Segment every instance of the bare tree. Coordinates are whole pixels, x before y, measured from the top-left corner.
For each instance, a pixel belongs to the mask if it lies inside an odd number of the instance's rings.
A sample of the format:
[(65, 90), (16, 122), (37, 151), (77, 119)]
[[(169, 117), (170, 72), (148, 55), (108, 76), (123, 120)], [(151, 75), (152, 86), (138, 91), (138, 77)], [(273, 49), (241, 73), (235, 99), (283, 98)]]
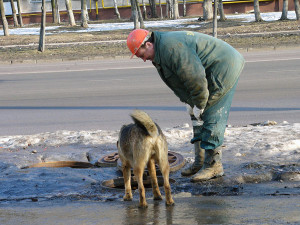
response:
[(119, 20), (121, 19), (120, 14), (118, 10), (117, 1), (115, 0), (113, 0), (114, 4), (115, 12)]
[(213, 0), (204, 0), (203, 3), (203, 19), (205, 20), (209, 20), (213, 19), (212, 1)]
[(299, 0), (294, 0), (295, 9), (296, 17), (297, 20), (300, 20), (300, 9)]
[(156, 0), (149, 0), (150, 7), (151, 13), (151, 17), (154, 18), (158, 18), (156, 6)]
[(88, 15), (87, 8), (87, 4), (86, 0), (81, 0), (81, 26), (85, 28), (88, 28)]
[(223, 0), (219, 0), (218, 3), (219, 1), (218, 8), (218, 9), (220, 17), (219, 21), (224, 22), (226, 19), (223, 6)]
[(213, 21), (213, 37), (217, 37), (217, 20), (218, 4), (218, 0), (214, 0), (214, 6)]
[(139, 3), (139, 0), (135, 0), (136, 9), (138, 13), (138, 17), (140, 24), (140, 28), (145, 28), (143, 19)]
[(66, 7), (69, 19), (69, 23), (71, 26), (75, 26), (76, 25), (74, 15), (73, 13), (71, 0), (65, 0)]
[(255, 20), (256, 22), (260, 22), (263, 21), (260, 13), (259, 4), (259, 0), (254, 0), (254, 6)]
[(13, 0), (10, 0), (11, 4), (12, 14), (13, 15), (14, 27), (18, 27), (19, 25), (18, 21), (15, 7), (14, 2)]
[(174, 0), (167, 0), (168, 5), (167, 10), (167, 16), (168, 14), (167, 18), (173, 18), (174, 14), (174, 10), (173, 3)]
[(162, 9), (161, 0), (159, 0), (160, 14), (160, 18), (163, 19), (163, 14)]
[(173, 9), (173, 19), (175, 20), (179, 18), (178, 2), (178, 1), (179, 0), (173, 0), (173, 7), (172, 5)]
[(42, 0), (42, 8), (41, 6), (42, 14), (41, 22), (40, 35), (38, 51), (44, 52), (45, 48), (45, 31), (46, 17), (45, 0)]
[(9, 36), (8, 22), (7, 21), (5, 14), (4, 5), (3, 0), (0, 0), (0, 10), (2, 22), (3, 26), (4, 36)]
[(53, 23), (58, 24), (60, 23), (60, 17), (58, 5), (58, 1), (56, 0), (51, 0), (52, 11)]
[(24, 26), (22, 16), (22, 12), (20, 2), (20, 0), (17, 0), (18, 13), (20, 26), (23, 27)]
[(166, 18), (170, 18), (172, 16), (171, 9), (171, 5), (170, 1), (172, 0), (166, 0)]
[(288, 20), (287, 16), (288, 12), (288, 0), (283, 0), (283, 5), (282, 14), (280, 20)]
[(136, 5), (136, 1), (135, 0), (131, 0), (131, 12), (132, 10), (131, 16), (133, 20), (134, 24), (134, 29), (140, 29), (140, 24), (138, 20), (138, 14)]
[(186, 10), (186, 0), (183, 0), (183, 17), (186, 17), (186, 13), (187, 15)]
[(146, 19), (147, 19), (147, 13), (145, 0), (142, 0), (143, 10), (143, 18)]

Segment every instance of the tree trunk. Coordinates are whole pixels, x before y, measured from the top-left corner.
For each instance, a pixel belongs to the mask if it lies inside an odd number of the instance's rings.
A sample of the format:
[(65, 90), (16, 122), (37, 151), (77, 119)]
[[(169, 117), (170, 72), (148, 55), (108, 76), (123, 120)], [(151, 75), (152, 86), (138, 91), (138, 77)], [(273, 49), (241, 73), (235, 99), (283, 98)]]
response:
[(87, 4), (86, 0), (81, 0), (81, 27), (88, 28), (88, 15), (87, 8)]
[(280, 20), (287, 20), (288, 18), (287, 19), (288, 9), (288, 0), (283, 0), (283, 5), (282, 14)]
[(74, 15), (72, 9), (72, 7), (71, 0), (65, 0), (66, 7), (69, 19), (69, 24), (72, 26), (76, 26)]
[(22, 13), (20, 2), (20, 0), (17, 0), (18, 12), (20, 26), (23, 27), (24, 26), (22, 16), (21, 12)]
[(115, 0), (113, 0), (114, 4), (115, 12), (119, 20), (121, 19), (120, 14), (118, 10), (117, 1)]
[(11, 4), (12, 13), (13, 15), (14, 27), (18, 27), (19, 25), (18, 21), (15, 7), (14, 2), (13, 0), (10, 0)]
[(300, 9), (299, 0), (294, 0), (295, 9), (296, 17), (297, 20), (300, 20)]
[(175, 20), (179, 18), (178, 2), (178, 0), (173, 0), (173, 19)]
[(204, 0), (203, 3), (203, 19), (205, 20), (209, 20), (213, 19), (212, 3), (212, 0)]
[(158, 18), (156, 7), (156, 0), (149, 0), (150, 7), (151, 13), (151, 17), (154, 18)]
[(143, 10), (143, 17), (146, 21), (147, 17), (147, 14), (145, 0), (142, 0)]
[(51, 0), (51, 4), (52, 14), (52, 20), (54, 24), (55, 24), (59, 23), (57, 21), (57, 17), (55, 7), (55, 3), (56, 5), (55, 0)]
[(139, 2), (138, 0), (135, 0), (136, 4), (136, 8), (138, 13), (138, 16), (140, 24), (140, 28), (144, 28), (143, 29), (145, 28), (143, 19), (140, 7)]
[(183, 0), (183, 17), (186, 17), (186, 0)]
[(166, 18), (170, 18), (171, 15), (170, 10), (170, 0), (166, 0)]
[(219, 0), (218, 8), (220, 17), (219, 21), (220, 20), (222, 22), (224, 22), (226, 19), (223, 6), (223, 1), (221, 0)]
[(218, 4), (218, 0), (214, 0), (214, 6), (213, 21), (213, 37), (217, 37), (217, 20)]
[(174, 10), (173, 3), (174, 5), (174, 0), (169, 0), (169, 18), (173, 18), (174, 14)]
[(3, 0), (0, 0), (0, 10), (2, 22), (3, 26), (4, 36), (9, 36), (8, 22), (7, 21), (5, 14), (4, 5)]
[(260, 13), (259, 4), (259, 0), (254, 0), (254, 6), (255, 20), (256, 22), (260, 22), (263, 21), (261, 16)]
[(59, 9), (58, 0), (55, 0), (55, 9), (57, 17), (57, 21), (59, 25), (61, 22), (60, 18), (60, 14)]
[(58, 24), (60, 23), (60, 19), (59, 14), (58, 4), (57, 0), (51, 0), (52, 10), (53, 23)]
[(138, 19), (138, 14), (136, 5), (136, 1), (135, 0), (131, 0), (131, 6), (132, 14), (131, 16), (133, 20), (134, 24), (134, 29), (140, 29), (140, 25)]
[(40, 33), (39, 46), (38, 51), (44, 52), (45, 48), (45, 31), (46, 17), (45, 0), (42, 0), (42, 8), (41, 6), (42, 12), (41, 24)]
[(162, 9), (161, 0), (159, 0), (160, 14), (160, 18), (163, 19), (163, 14)]

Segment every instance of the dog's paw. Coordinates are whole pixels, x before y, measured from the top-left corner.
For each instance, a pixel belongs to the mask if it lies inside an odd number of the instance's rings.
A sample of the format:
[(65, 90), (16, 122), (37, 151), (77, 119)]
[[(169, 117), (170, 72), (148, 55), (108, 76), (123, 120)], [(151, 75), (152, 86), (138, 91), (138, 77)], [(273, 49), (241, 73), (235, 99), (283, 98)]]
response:
[(126, 194), (123, 198), (124, 201), (132, 201), (133, 198), (132, 195)]
[(171, 199), (170, 201), (166, 201), (166, 206), (171, 206), (175, 205), (175, 202)]
[(143, 203), (143, 204), (140, 203), (138, 207), (141, 209), (145, 209), (149, 207), (148, 206), (147, 203)]

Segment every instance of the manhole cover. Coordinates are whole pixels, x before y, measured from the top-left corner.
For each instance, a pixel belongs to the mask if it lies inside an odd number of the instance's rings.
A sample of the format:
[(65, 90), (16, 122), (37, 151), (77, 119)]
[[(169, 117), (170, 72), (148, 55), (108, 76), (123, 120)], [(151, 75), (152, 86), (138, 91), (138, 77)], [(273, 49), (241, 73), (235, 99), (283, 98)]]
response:
[(116, 167), (117, 165), (117, 161), (119, 158), (118, 152), (114, 152), (112, 153), (107, 155), (103, 157), (98, 160), (95, 165), (97, 166), (104, 167)]
[[(118, 178), (109, 180), (106, 180), (101, 183), (102, 187), (116, 189), (125, 189), (124, 184), (124, 178), (122, 177)], [(151, 179), (148, 175), (147, 177), (144, 177), (143, 182), (145, 188), (152, 188), (151, 183)], [(131, 186), (132, 190), (134, 190), (138, 189), (138, 184), (136, 179), (133, 175), (131, 178)], [(161, 187), (164, 183), (163, 177), (161, 176), (157, 176), (158, 185)], [(176, 183), (175, 182), (175, 180), (171, 178), (169, 180), (170, 184)]]
[[(113, 167), (117, 166), (120, 171), (122, 167), (122, 165), (121, 160), (120, 160), (117, 152), (114, 152), (110, 154), (105, 156), (98, 160), (99, 161), (95, 164), (98, 166), (105, 167)], [(170, 172), (173, 172), (178, 170), (184, 166), (185, 165), (185, 161), (182, 155), (178, 153), (172, 151), (168, 151), (168, 159), (170, 166)], [(160, 173), (158, 165), (156, 165), (156, 170)]]

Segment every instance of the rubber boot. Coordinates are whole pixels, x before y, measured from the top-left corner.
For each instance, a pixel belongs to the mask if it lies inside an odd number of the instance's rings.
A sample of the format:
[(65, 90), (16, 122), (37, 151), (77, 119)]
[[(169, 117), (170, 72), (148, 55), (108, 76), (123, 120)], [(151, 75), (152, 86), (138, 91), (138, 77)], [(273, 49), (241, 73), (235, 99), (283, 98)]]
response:
[(196, 174), (192, 177), (191, 182), (197, 182), (209, 180), (213, 178), (215, 178), (220, 177), (224, 175), (224, 172), (223, 167), (221, 162), (222, 156), (221, 147), (218, 148), (213, 150), (206, 150), (205, 153), (205, 157), (204, 164), (201, 170)]
[(188, 176), (196, 174), (202, 167), (204, 163), (205, 154), (205, 150), (200, 147), (200, 141), (198, 141), (194, 143), (195, 156), (195, 160), (193, 164), (187, 168), (183, 170), (182, 169), (181, 175), (184, 176)]

